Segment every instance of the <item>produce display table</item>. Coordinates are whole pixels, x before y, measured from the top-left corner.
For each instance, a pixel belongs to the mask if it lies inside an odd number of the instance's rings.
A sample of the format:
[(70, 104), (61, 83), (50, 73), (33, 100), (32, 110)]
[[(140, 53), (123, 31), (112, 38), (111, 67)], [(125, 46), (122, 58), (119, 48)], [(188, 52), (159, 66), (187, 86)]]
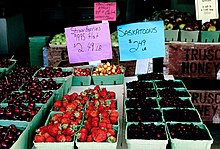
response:
[[(124, 84), (116, 85), (100, 85), (101, 88), (105, 88), (109, 91), (114, 91), (116, 94), (119, 116), (119, 130), (120, 128), (119, 135), (117, 141), (117, 149), (130, 149), (137, 148), (150, 147), (153, 149), (159, 148), (163, 149), (168, 144), (168, 140), (159, 140), (161, 141), (155, 140), (150, 140), (142, 142), (138, 142), (138, 138), (136, 141), (130, 142), (130, 143), (126, 141), (127, 135), (126, 129), (127, 125), (127, 117), (126, 113), (125, 100), (129, 95), (127, 95), (127, 86), (126, 84), (130, 82), (137, 81), (139, 77), (135, 76), (130, 76), (132, 77), (125, 77), (124, 82)], [(190, 144), (194, 146), (198, 146), (199, 148), (210, 149), (213, 140), (204, 140), (200, 141), (200, 145), (199, 146), (199, 141), (188, 140), (188, 142), (180, 141), (176, 141), (175, 139), (170, 141), (173, 142), (171, 143), (176, 144), (176, 148), (175, 146), (174, 149), (182, 149), (182, 147)], [(80, 93), (87, 89), (91, 89), (95, 87), (95, 85), (91, 85), (87, 86), (72, 86), (68, 93), (69, 94), (71, 94), (75, 92), (79, 94)], [(174, 80), (174, 77), (171, 75), (164, 75), (164, 78), (168, 80)], [(204, 127), (202, 123), (198, 123), (198, 125), (205, 129), (207, 129), (208, 128)], [(35, 149), (34, 147), (31, 149)]]

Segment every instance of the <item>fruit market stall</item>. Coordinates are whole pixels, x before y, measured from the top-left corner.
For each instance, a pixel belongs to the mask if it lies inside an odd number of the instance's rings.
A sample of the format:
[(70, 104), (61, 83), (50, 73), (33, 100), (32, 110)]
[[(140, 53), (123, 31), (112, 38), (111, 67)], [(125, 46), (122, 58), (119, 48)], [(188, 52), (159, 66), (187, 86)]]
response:
[[(188, 90), (182, 80), (167, 80), (163, 74), (157, 74), (151, 73), (130, 77), (125, 77), (123, 68), (109, 63), (103, 63), (97, 66), (86, 65), (79, 67), (72, 67), (67, 69), (72, 79), (70, 84), (65, 82), (65, 76), (54, 76), (54, 71), (58, 74), (65, 73), (65, 69), (53, 67), (32, 68), (22, 67), (17, 65), (7, 73), (3, 75), (0, 82), (2, 87), (1, 98), (2, 99), (1, 106), (2, 112), (0, 121), (3, 126), (10, 124), (14, 124), (23, 130), (22, 135), (12, 142), (6, 139), (1, 145), (1, 147), (11, 145), (17, 149), (24, 149), (24, 147), (16, 144), (21, 143), (28, 148), (37, 149), (53, 147), (54, 148), (67, 148), (71, 149), (75, 148), (82, 149), (90, 147), (96, 148), (123, 149), (127, 149), (148, 147), (153, 149), (160, 148), (166, 149), (169, 146), (177, 149), (183, 146), (191, 145), (195, 149), (210, 149), (213, 142), (212, 136), (201, 118), (199, 113), (192, 102), (192, 98)], [(72, 81), (74, 77), (78, 77), (82, 82), (91, 77), (88, 84), (74, 84)], [(69, 88), (66, 92), (59, 89), (60, 86), (56, 79), (61, 77), (61, 84), (65, 84)], [(110, 73), (100, 79), (103, 81), (94, 82), (94, 78), (102, 73)], [(53, 79), (41, 79), (48, 75), (52, 75)], [(37, 75), (40, 69), (46, 71), (41, 71), (40, 76)], [(108, 82), (108, 77), (115, 81)], [(17, 82), (10, 86), (13, 81)], [(117, 82), (120, 77), (122, 81)], [(20, 77), (24, 77), (19, 82)], [(14, 116), (13, 113), (19, 113)], [(18, 69), (23, 70), (18, 72)]]

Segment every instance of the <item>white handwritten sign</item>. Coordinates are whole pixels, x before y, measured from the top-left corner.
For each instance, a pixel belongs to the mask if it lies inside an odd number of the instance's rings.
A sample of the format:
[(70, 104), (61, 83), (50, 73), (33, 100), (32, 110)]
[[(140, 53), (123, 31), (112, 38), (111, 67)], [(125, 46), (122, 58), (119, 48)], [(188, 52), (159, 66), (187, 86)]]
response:
[(218, 7), (218, 0), (195, 0), (196, 14), (196, 19), (199, 20), (217, 19), (219, 18)]

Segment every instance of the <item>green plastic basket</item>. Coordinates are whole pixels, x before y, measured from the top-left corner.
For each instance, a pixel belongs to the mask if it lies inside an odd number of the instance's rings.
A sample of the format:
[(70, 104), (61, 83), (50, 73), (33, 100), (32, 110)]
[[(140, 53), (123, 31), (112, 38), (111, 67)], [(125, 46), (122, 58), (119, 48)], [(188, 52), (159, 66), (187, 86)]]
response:
[[(126, 88), (129, 89), (137, 89), (135, 88), (147, 89), (151, 88), (156, 89), (156, 87), (154, 81), (150, 80), (149, 81), (145, 80), (144, 81), (136, 80), (135, 81), (127, 82), (126, 83)], [(133, 87), (132, 85), (133, 83)]]
[[(182, 100), (184, 103), (184, 101), (189, 103), (189, 106), (185, 108), (195, 108), (194, 103), (193, 105), (192, 100), (189, 99), (191, 98), (185, 97), (178, 97), (177, 99), (173, 98), (170, 98), (171, 102), (173, 101), (171, 100)], [(162, 98), (157, 98), (158, 103), (160, 108), (184, 108), (182, 107), (181, 106), (181, 105), (167, 106), (162, 106), (161, 103)]]
[(181, 30), (180, 33), (180, 41), (185, 42), (198, 42), (198, 39), (200, 31), (189, 31)]
[(1, 126), (7, 126), (5, 127), (12, 125), (10, 124), (14, 124), (18, 129), (23, 130), (23, 131), (17, 140), (10, 148), (11, 149), (26, 149), (31, 148), (28, 145), (28, 139), (29, 141), (28, 135), (29, 131), (28, 122), (18, 121), (1, 120), (0, 123)]
[(118, 142), (119, 138), (119, 127), (115, 125), (113, 127), (114, 130), (117, 130), (117, 141), (115, 143), (103, 142), (80, 142), (76, 139), (75, 138), (76, 145), (78, 148), (79, 149), (100, 149), (104, 148), (105, 149), (117, 149), (117, 147), (119, 144), (118, 145), (119, 141)]
[(167, 42), (174, 41), (178, 41), (179, 34), (179, 30), (164, 30), (165, 40)]
[[(65, 83), (64, 84), (63, 94), (67, 94), (70, 90), (72, 86), (72, 73), (71, 75), (64, 77), (55, 77), (52, 79), (59, 80), (61, 82)], [(71, 67), (59, 67), (61, 68), (63, 72), (72, 72), (73, 74), (73, 68)], [(33, 78), (35, 78), (37, 73), (38, 73), (38, 71), (46, 69), (44, 68), (46, 67), (42, 67), (36, 71), (32, 77)], [(39, 78), (42, 79), (44, 78)], [(56, 68), (55, 66), (54, 68)], [(46, 79), (45, 77), (44, 79)]]
[[(200, 128), (205, 130), (208, 134), (210, 138), (209, 140), (195, 140), (197, 139), (191, 140), (185, 140), (176, 138), (172, 138), (170, 134), (169, 127), (167, 127), (167, 130), (170, 141), (171, 147), (171, 149), (211, 149), (211, 146), (213, 142), (213, 139), (206, 125), (201, 123), (181, 123), (184, 124), (189, 124), (198, 125)], [(176, 123), (169, 123), (172, 125), (178, 124)]]
[(114, 85), (123, 84), (124, 82), (124, 74), (116, 74), (116, 75), (100, 76), (92, 76), (92, 78), (94, 85)]
[[(203, 122), (199, 113), (197, 109), (193, 108), (177, 108), (179, 109), (173, 108), (162, 108), (161, 111), (162, 109), (163, 117), (165, 122), (192, 122), (199, 123), (203, 123)], [(168, 110), (184, 110), (194, 112), (197, 117), (198, 121), (193, 121), (191, 120), (187, 117), (183, 115), (178, 115), (178, 118), (180, 118), (184, 117), (186, 121), (181, 120), (183, 121), (169, 120), (167, 120), (167, 118), (165, 114), (166, 111), (170, 111)], [(173, 112), (173, 115), (175, 115), (175, 112)]]
[(73, 67), (73, 69), (76, 68), (82, 68), (83, 69), (88, 68), (92, 71), (91, 72), (90, 76), (74, 76), (73, 74), (72, 82), (72, 86), (87, 86), (91, 85), (91, 82), (92, 78), (91, 78), (93, 67), (92, 65), (86, 65), (82, 66), (77, 66)]
[[(44, 117), (48, 115), (50, 110), (52, 107), (55, 100), (55, 94), (53, 91), (53, 93), (46, 103), (44, 104), (42, 103), (36, 103), (36, 105), (41, 105), (42, 104), (43, 106), (43, 113), (42, 117), (44, 118), (46, 118)], [(9, 100), (5, 99), (0, 103), (0, 105), (6, 107), (8, 105), (8, 101)], [(21, 93), (26, 91), (15, 91), (11, 93), (17, 92), (20, 92)], [(42, 91), (46, 93), (46, 92), (50, 92), (48, 91)], [(26, 104), (25, 102), (24, 104)]]
[(200, 36), (201, 38), (201, 42), (207, 43), (208, 42), (212, 43), (215, 42), (219, 42), (219, 39), (220, 31), (201, 31)]
[[(154, 88), (149, 88), (144, 90), (145, 92), (145, 96), (149, 98), (150, 96), (152, 98), (159, 97), (159, 95), (156, 89)], [(127, 89), (126, 92), (125, 97), (130, 98), (138, 98), (139, 94), (140, 95), (138, 91), (141, 91), (139, 90), (137, 91), (136, 89)]]
[[(166, 127), (165, 123), (154, 123), (156, 126), (163, 125), (165, 126), (166, 138), (165, 140), (158, 140), (150, 139), (152, 140), (138, 139), (128, 139), (127, 136), (127, 129), (129, 125), (133, 124), (137, 125), (139, 123), (132, 123), (134, 122), (130, 123), (130, 122), (126, 124), (125, 133), (125, 140), (127, 144), (128, 149), (165, 149), (167, 148), (168, 140), (168, 135), (166, 131)], [(151, 124), (149, 123), (142, 123), (145, 124)]]
[[(135, 102), (139, 102), (139, 99), (135, 98), (125, 98), (124, 102), (124, 106), (125, 110), (127, 108), (137, 108), (136, 105), (132, 105), (132, 107), (127, 107), (126, 102), (133, 100)], [(151, 97), (153, 98), (147, 97), (146, 100), (153, 99), (151, 100), (155, 101), (156, 104), (155, 107), (152, 107), (153, 108), (159, 108), (159, 104), (157, 98), (158, 97)], [(146, 108), (150, 108), (150, 107), (146, 107)], [(138, 103), (141, 104), (141, 103), (142, 102)]]
[[(44, 149), (48, 148), (49, 149), (49, 148), (56, 149), (74, 149), (74, 138), (72, 142), (54, 142), (50, 143), (50, 142), (37, 143), (33, 141), (33, 142), (35, 149)], [(53, 114), (57, 113), (61, 113), (63, 112), (59, 112), (51, 111), (48, 116), (44, 125), (46, 126), (49, 122), (51, 118), (53, 115)], [(79, 125), (77, 129), (81, 127)]]
[[(169, 87), (173, 87), (177, 89), (186, 89), (186, 87), (182, 80), (178, 80), (174, 79), (176, 80), (154, 80), (154, 83), (156, 87), (156, 89), (164, 88)], [(171, 82), (172, 84), (174, 86), (171, 86)]]
[[(153, 110), (151, 111), (157, 111), (161, 114), (159, 118), (161, 120), (152, 119), (152, 121), (146, 121), (142, 120), (142, 122), (154, 122), (152, 123), (157, 122), (161, 123), (165, 121), (163, 115), (162, 111), (158, 108), (153, 108), (155, 109), (150, 109), (146, 110), (147, 111), (150, 110), (149, 111)], [(139, 122), (137, 121), (130, 121), (128, 118), (128, 113), (127, 112), (130, 110), (135, 110), (133, 109), (140, 110), (142, 109), (140, 108), (126, 108), (125, 112), (127, 113), (126, 114), (125, 119), (126, 123), (133, 122)], [(148, 112), (146, 112), (146, 116), (147, 114), (150, 116), (148, 117), (152, 116), (147, 113)], [(137, 116), (139, 116), (138, 114)]]
[[(181, 92), (185, 94), (185, 96), (181, 95), (178, 97), (185, 97), (183, 98), (187, 97), (191, 99), (192, 97), (188, 90), (185, 88), (186, 89), (178, 88), (173, 90), (175, 90), (175, 92), (171, 92), (171, 95), (169, 96), (172, 96), (172, 93), (178, 92), (177, 93), (179, 92), (180, 94)], [(166, 88), (165, 88), (161, 88), (157, 89), (159, 97), (165, 97), (159, 93), (161, 92), (159, 91), (166, 90)], [(176, 95), (175, 94), (175, 96), (176, 96)]]

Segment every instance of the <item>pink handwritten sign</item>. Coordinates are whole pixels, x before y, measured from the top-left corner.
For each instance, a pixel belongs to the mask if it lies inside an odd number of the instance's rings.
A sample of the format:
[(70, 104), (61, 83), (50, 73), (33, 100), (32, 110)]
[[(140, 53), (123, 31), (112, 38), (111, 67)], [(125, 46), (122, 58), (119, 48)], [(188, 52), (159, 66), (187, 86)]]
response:
[(116, 21), (116, 2), (98, 2), (94, 3), (94, 20), (97, 21), (107, 20), (110, 21)]
[(66, 28), (65, 29), (66, 42), (67, 46), (69, 62), (72, 63), (76, 63), (94, 61), (101, 60), (112, 59), (112, 51), (110, 35), (109, 23), (107, 22), (103, 22), (105, 23), (100, 23), (83, 26), (70, 27)]

